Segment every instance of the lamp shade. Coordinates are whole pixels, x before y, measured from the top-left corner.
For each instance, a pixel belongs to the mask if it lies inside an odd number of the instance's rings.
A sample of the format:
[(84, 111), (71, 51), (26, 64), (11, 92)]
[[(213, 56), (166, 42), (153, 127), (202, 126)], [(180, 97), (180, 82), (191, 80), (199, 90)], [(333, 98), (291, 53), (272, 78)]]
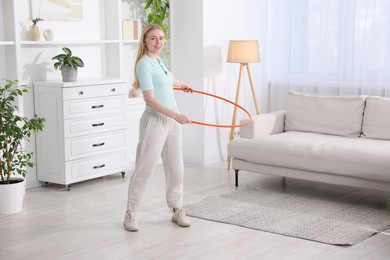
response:
[(232, 63), (249, 63), (260, 62), (260, 55), (258, 41), (256, 40), (231, 40), (233, 41), (229, 41), (229, 46), (228, 53), (227, 62)]

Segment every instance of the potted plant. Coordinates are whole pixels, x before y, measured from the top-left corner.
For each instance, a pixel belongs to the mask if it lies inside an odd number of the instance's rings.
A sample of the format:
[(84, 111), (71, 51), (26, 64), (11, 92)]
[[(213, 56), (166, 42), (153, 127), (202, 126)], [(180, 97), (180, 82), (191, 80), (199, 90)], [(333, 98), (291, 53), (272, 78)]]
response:
[(23, 149), (23, 142), (28, 141), (33, 133), (42, 130), (44, 125), (44, 119), (39, 117), (29, 119), (18, 114), (18, 108), (15, 104), (19, 96), (21, 96), (29, 90), (26, 85), (18, 86), (18, 81), (4, 80), (0, 84), (0, 214), (11, 214), (21, 211), (23, 203), (23, 197), (25, 190), (25, 182), (24, 178), (27, 172), (26, 167), (33, 167), (34, 165), (32, 152), (28, 152)]
[(61, 48), (64, 52), (64, 53), (57, 55), (52, 58), (52, 60), (57, 60), (54, 64), (54, 68), (56, 69), (60, 69), (61, 71), (62, 77), (64, 82), (76, 82), (77, 80), (78, 68), (80, 67), (84, 67), (84, 63), (82, 59), (80, 57), (72, 55), (72, 52), (69, 48), (65, 47)]
[(39, 18), (35, 18), (31, 20), (33, 21), (31, 22), (34, 24), (30, 26), (30, 29), (28, 33), (28, 38), (33, 41), (39, 41), (40, 39), (40, 31), (38, 25), (37, 27), (37, 23), (40, 21), (43, 21), (43, 19)]

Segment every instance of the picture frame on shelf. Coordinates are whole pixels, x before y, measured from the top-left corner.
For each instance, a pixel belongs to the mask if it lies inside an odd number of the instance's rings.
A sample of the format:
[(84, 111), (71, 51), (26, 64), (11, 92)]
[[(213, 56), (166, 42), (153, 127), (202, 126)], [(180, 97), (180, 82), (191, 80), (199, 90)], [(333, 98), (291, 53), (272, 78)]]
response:
[(72, 21), (83, 20), (83, 0), (74, 0), (70, 1), (66, 0), (31, 0), (31, 13), (32, 17), (39, 17), (45, 20), (60, 21)]

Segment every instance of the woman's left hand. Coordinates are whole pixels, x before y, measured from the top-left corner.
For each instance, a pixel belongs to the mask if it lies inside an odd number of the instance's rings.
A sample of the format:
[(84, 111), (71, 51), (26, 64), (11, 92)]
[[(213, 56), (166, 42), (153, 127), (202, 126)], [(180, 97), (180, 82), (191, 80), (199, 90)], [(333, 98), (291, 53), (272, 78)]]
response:
[(188, 93), (188, 92), (192, 93), (193, 92), (192, 88), (188, 87), (183, 87), (182, 89), (183, 91)]
[(179, 87), (185, 92), (193, 93), (192, 92), (192, 88), (186, 83), (182, 81), (175, 79), (173, 81), (173, 85), (177, 87)]

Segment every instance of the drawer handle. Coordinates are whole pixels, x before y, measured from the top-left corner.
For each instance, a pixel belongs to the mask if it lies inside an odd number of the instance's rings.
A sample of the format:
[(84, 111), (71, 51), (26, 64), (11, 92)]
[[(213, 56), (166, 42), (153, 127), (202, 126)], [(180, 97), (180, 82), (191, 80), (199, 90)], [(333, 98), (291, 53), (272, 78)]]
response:
[(116, 91), (116, 88), (112, 88), (111, 91), (114, 92)]
[(92, 106), (92, 109), (102, 108), (105, 106), (103, 105), (96, 105)]
[(95, 123), (97, 124), (92, 124), (92, 127), (97, 127), (102, 126), (105, 124), (103, 123)]
[(105, 164), (100, 164), (102, 165), (93, 166), (93, 169), (97, 169), (105, 167)]
[(104, 141), (103, 143), (94, 144), (91, 146), (96, 147), (97, 147), (105, 145)]
[(80, 90), (79, 95), (83, 95), (84, 93), (84, 91), (81, 91)]

